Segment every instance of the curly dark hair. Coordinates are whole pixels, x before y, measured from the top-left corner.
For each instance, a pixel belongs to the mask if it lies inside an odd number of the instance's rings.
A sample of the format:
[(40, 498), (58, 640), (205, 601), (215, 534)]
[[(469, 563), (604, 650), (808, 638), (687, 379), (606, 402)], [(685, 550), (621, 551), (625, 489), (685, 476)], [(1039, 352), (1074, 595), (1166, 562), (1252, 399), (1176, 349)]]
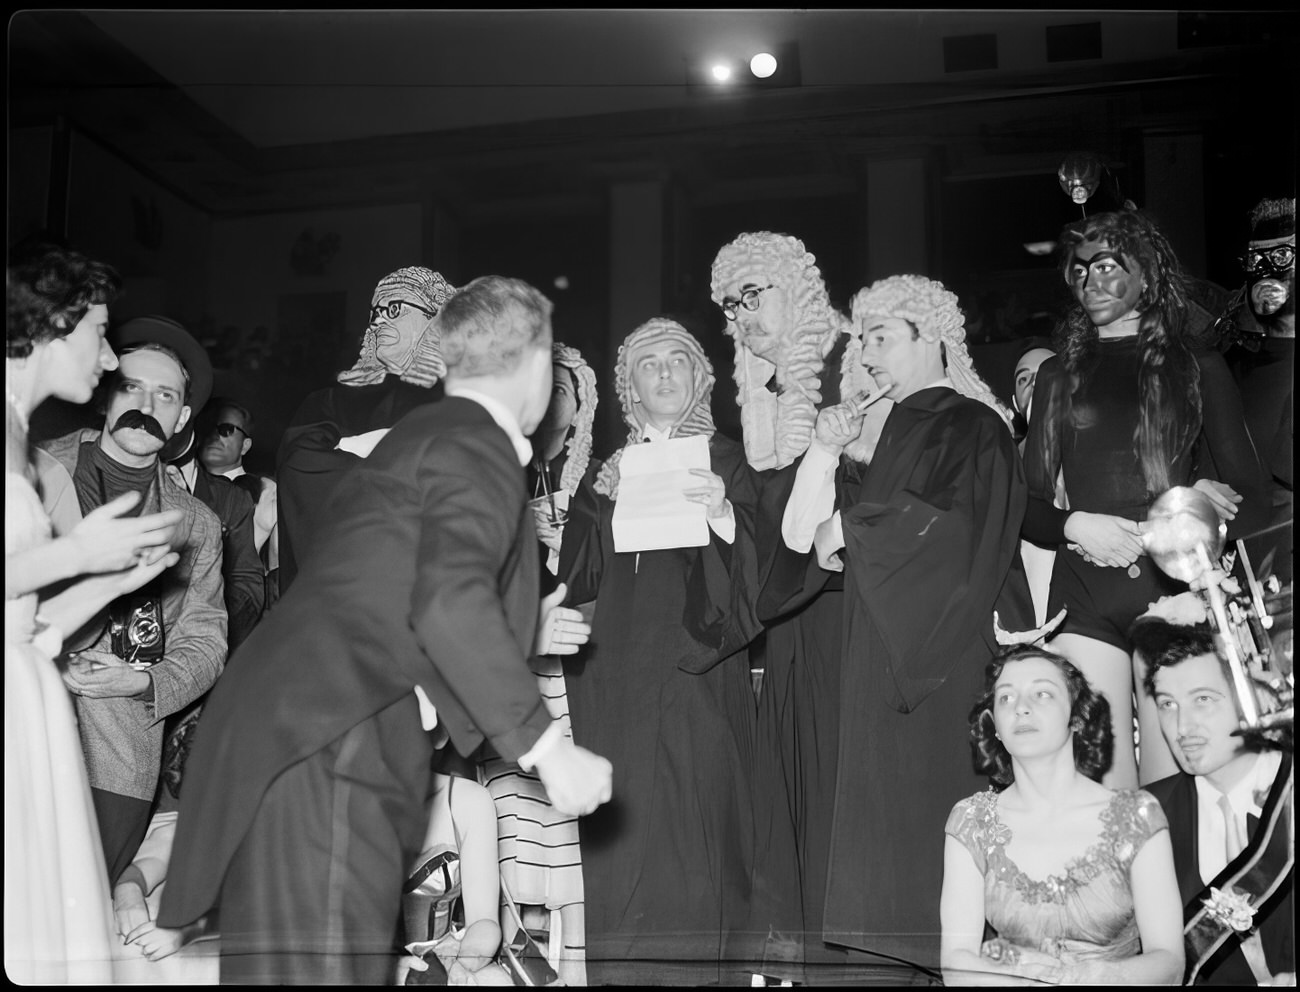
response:
[(1189, 658), (1210, 655), (1217, 657), (1226, 681), (1232, 685), (1232, 673), (1226, 661), (1218, 650), (1213, 631), (1207, 623), (1191, 625), (1175, 624), (1158, 617), (1141, 616), (1130, 626), (1129, 636), (1134, 648), (1146, 661), (1146, 672), (1141, 686), (1152, 699), (1156, 696), (1155, 677), (1160, 670), (1174, 666)]
[[(1175, 459), (1192, 445), (1202, 428), (1199, 371), (1187, 341), (1188, 281), (1169, 242), (1148, 215), (1138, 209), (1097, 214), (1066, 226), (1057, 243), (1060, 271), (1067, 282), (1075, 246), (1087, 241), (1104, 241), (1121, 254), (1139, 263), (1146, 282), (1135, 308), (1141, 315), (1137, 339), (1139, 367), (1138, 420), (1133, 442), (1151, 499), (1171, 487), (1170, 470)], [(1055, 349), (1067, 375), (1057, 388), (1050, 390), (1042, 416), (1048, 428), (1041, 434), (1041, 470), (1028, 480), (1032, 491), (1040, 495), (1054, 492), (1074, 395), (1085, 389), (1097, 365), (1099, 334), (1076, 299), (1054, 333)]]
[(70, 334), (92, 306), (111, 303), (117, 296), (121, 286), (120, 276), (113, 268), (70, 249), (48, 244), (41, 244), (17, 251), (8, 262), (6, 278), (7, 300), (6, 338), (7, 358), (22, 358), (30, 355), (34, 345)]
[(1087, 777), (1099, 782), (1112, 764), (1114, 738), (1109, 704), (1103, 695), (1094, 691), (1082, 673), (1069, 660), (1054, 652), (1037, 646), (1018, 646), (998, 654), (987, 667), (984, 693), (970, 712), (970, 736), (974, 766), (977, 773), (987, 775), (992, 783), (1001, 790), (1014, 782), (1011, 757), (997, 737), (992, 713), (996, 686), (1007, 663), (1030, 659), (1043, 659), (1055, 664), (1065, 677), (1071, 703), (1070, 724), (1073, 734), (1073, 749), (1076, 768)]

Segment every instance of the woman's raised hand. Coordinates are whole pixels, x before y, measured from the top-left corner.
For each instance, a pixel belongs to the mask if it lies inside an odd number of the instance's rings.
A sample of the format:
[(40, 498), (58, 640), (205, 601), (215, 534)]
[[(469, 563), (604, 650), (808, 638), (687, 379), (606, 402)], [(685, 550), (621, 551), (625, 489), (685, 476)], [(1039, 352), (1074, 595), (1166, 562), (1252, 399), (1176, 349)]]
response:
[(73, 529), (67, 537), (76, 545), (82, 572), (97, 573), (121, 571), (146, 561), (155, 562), (167, 553), (177, 525), (183, 517), (182, 510), (169, 510), (133, 518), (122, 517), (140, 501), (139, 493), (128, 492), (91, 511)]

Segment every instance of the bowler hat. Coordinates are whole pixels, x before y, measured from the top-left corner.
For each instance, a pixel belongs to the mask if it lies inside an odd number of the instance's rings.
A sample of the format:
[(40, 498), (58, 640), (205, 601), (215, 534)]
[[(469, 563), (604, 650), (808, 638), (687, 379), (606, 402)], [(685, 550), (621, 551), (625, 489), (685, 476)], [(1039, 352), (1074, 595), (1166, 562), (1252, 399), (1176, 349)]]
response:
[(180, 358), (189, 377), (189, 394), (185, 404), (196, 414), (210, 398), (213, 386), (213, 373), (211, 361), (204, 347), (179, 322), (156, 314), (131, 318), (116, 326), (110, 336), (111, 343), (118, 352), (126, 351), (137, 345), (149, 343), (161, 345), (173, 350)]

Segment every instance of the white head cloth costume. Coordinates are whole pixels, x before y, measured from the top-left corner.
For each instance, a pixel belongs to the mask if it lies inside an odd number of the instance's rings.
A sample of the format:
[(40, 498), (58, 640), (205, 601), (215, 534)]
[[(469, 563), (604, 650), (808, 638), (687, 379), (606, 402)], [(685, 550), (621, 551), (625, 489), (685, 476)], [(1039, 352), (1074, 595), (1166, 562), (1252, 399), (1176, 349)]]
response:
[[(620, 346), (616, 361), (615, 384), (629, 432), (625, 446), (641, 443), (647, 421), (641, 404), (633, 398), (630, 369), (634, 353), (644, 346), (666, 342), (682, 347), (691, 358), (693, 377), (693, 391), (691, 403), (670, 430), (670, 437), (712, 436), (716, 431), (711, 412), (711, 395), (715, 380), (712, 368), (698, 340), (677, 322), (664, 318), (653, 318), (634, 330)], [(611, 499), (617, 500), (618, 466), (624, 448), (620, 448), (601, 466), (594, 488)]]
[[(378, 357), (378, 334), (375, 322), (371, 322), (364, 333), (360, 356), (353, 367), (339, 374), (337, 378), (340, 383), (351, 386), (371, 385), (381, 382), (390, 372), (398, 372), (402, 380), (430, 388), (446, 374), (446, 367), (441, 355), (439, 336), (431, 318), (429, 326), (421, 336), (406, 367), (401, 369), (390, 368)], [(378, 284), (371, 300), (371, 309), (398, 300), (417, 304), (436, 315), (455, 290), (441, 275), (425, 267), (405, 267), (387, 275)]]
[(575, 378), (577, 407), (565, 447), (567, 455), (558, 486), (572, 497), (585, 474), (591, 456), (594, 420), (598, 401), (595, 373), (583, 358), (577, 349), (558, 342), (553, 342), (553, 363), (567, 368)]
[[(788, 329), (772, 360), (755, 355), (742, 341), (736, 321), (727, 321), (726, 332), (735, 339), (735, 374), (747, 460), (754, 469), (782, 468), (803, 454), (812, 440), (817, 409), (821, 399), (819, 378), (828, 355), (842, 332), (848, 331), (848, 319), (833, 308), (815, 258), (797, 237), (769, 232), (743, 233), (719, 251), (712, 265), (712, 300), (721, 305), (728, 286), (739, 281), (782, 287), (788, 302)], [(774, 375), (777, 391), (767, 388)]]
[(857, 293), (851, 303), (851, 312), (858, 340), (857, 355), (860, 364), (861, 337), (866, 320), (871, 316), (900, 318), (915, 325), (923, 339), (942, 343), (947, 376), (960, 394), (984, 403), (997, 412), (1010, 430), (1013, 416), (975, 371), (965, 341), (964, 317), (956, 296), (939, 282), (918, 275), (896, 275), (878, 281)]

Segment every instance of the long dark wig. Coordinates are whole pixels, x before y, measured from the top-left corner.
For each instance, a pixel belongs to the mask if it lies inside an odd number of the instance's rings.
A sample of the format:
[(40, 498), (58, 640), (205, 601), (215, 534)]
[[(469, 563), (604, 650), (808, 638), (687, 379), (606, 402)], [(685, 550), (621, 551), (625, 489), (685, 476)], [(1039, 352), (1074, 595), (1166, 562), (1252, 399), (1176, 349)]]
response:
[[(1185, 340), (1188, 300), (1185, 276), (1169, 242), (1144, 212), (1133, 210), (1097, 214), (1064, 227), (1057, 246), (1061, 275), (1067, 280), (1076, 245), (1088, 241), (1102, 241), (1141, 267), (1145, 284), (1135, 308), (1141, 316), (1137, 338), (1139, 419), (1132, 440), (1140, 464), (1150, 499), (1171, 487), (1171, 466), (1193, 444), (1201, 429), (1199, 370)], [(1072, 397), (1085, 388), (1099, 361), (1099, 334), (1077, 299), (1054, 332), (1054, 343), (1066, 376), (1049, 389), (1043, 410), (1035, 409), (1035, 418), (1044, 417), (1046, 429), (1041, 434), (1041, 463), (1046, 476), (1027, 480), (1035, 493), (1053, 493), (1062, 457), (1063, 438), (1072, 418)]]

